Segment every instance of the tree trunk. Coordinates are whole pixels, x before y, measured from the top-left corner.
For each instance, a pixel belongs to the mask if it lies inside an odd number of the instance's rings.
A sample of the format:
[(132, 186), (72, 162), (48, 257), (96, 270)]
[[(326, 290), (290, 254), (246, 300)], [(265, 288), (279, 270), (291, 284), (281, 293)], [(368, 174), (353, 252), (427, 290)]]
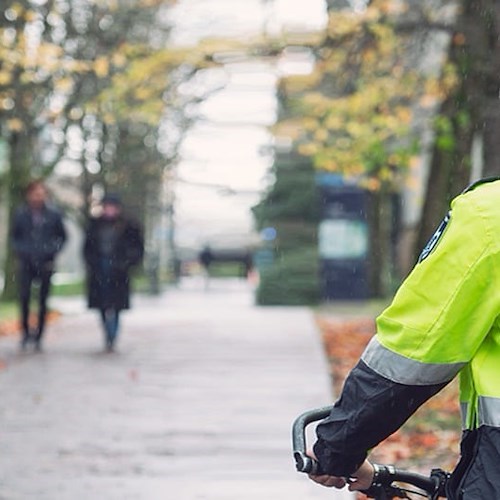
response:
[[(23, 197), (23, 190), (30, 179), (31, 165), (32, 138), (29, 134), (22, 132), (16, 132), (11, 135), (9, 142), (9, 170), (7, 178), (7, 187), (8, 215), (7, 222), (8, 228), (7, 233), (10, 240), (10, 231), (13, 215), (15, 210), (22, 201)], [(2, 294), (2, 299), (7, 300), (12, 300), (16, 298), (17, 294), (16, 269), (16, 264), (10, 241), (7, 246), (7, 253), (4, 267), (5, 285)]]
[[(485, 109), (485, 68), (489, 59), (490, 48), (488, 44), (489, 17), (484, 5), (464, 0), (462, 4), (462, 14), (457, 23), (457, 36), (452, 37), (449, 59), (457, 68), (460, 81), (455, 92), (444, 102), (439, 115), (441, 119), (449, 120), (450, 127), (445, 133), (449, 135), (445, 138), (442, 130), (437, 130), (432, 160), (428, 179), (423, 211), (415, 246), (415, 257), (417, 257), (447, 211), (451, 200), (469, 184), (472, 159), (472, 146), (475, 133), (483, 128), (485, 158), (488, 172), (494, 171), (492, 155), (498, 159), (497, 153), (493, 151), (493, 142), (496, 148), (500, 148), (498, 141), (498, 133), (489, 128), (493, 125), (500, 126), (498, 115), (492, 116), (484, 129), (485, 118), (481, 111)], [(490, 107), (498, 110), (498, 103)], [(498, 87), (496, 97), (498, 101)]]
[(394, 292), (393, 287), (395, 279), (395, 273), (394, 234), (394, 230), (397, 223), (393, 200), (393, 194), (384, 187), (372, 195), (372, 203), (370, 209), (370, 218), (369, 222), (371, 233), (372, 248), (369, 265), (369, 273), (370, 289), (374, 297), (386, 297), (390, 295)]
[(489, 37), (489, 56), (487, 59), (488, 76), (486, 80), (486, 92), (484, 108), (483, 148), (484, 154), (484, 161), (483, 176), (496, 176), (500, 175), (500, 103), (499, 97), (500, 93), (500, 2), (494, 2), (490, 5), (489, 14), (490, 12)]
[[(500, 101), (497, 96), (496, 98), (488, 98), (484, 119), (483, 142), (484, 159), (483, 174), (484, 177), (496, 176), (500, 175)], [(500, 54), (496, 57), (500, 58)]]

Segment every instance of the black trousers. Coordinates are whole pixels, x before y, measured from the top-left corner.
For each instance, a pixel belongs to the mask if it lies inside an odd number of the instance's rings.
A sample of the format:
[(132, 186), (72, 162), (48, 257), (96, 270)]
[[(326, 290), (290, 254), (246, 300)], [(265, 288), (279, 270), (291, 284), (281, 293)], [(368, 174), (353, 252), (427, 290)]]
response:
[(35, 333), (35, 340), (40, 341), (43, 334), (47, 312), (47, 301), (50, 291), (51, 279), (53, 272), (53, 262), (47, 262), (39, 265), (35, 265), (26, 261), (21, 261), (19, 269), (19, 289), (21, 312), (21, 321), (23, 332), (23, 337), (26, 338), (30, 335), (29, 320), (32, 289), (35, 283), (39, 283), (38, 304), (38, 321)]

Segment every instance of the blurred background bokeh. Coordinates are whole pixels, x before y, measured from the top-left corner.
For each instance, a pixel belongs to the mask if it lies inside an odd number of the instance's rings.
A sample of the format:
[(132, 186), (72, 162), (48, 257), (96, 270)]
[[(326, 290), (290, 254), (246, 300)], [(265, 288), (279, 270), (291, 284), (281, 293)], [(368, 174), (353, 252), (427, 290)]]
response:
[(4, 0), (0, 20), (0, 248), (2, 303), (13, 301), (16, 288), (13, 257), (8, 242), (9, 220), (30, 178), (45, 178), (55, 204), (63, 210), (69, 237), (54, 278), (56, 293), (80, 293), (82, 285), (81, 228), (104, 192), (120, 192), (125, 205), (144, 227), (147, 248), (144, 263), (136, 278), (139, 290), (152, 294), (200, 272), (201, 249), (210, 248), (214, 276), (241, 276), (255, 284), (255, 303), (295, 305), (390, 296), (447, 210), (450, 200), (476, 178), (498, 174), (500, 70), (498, 13), (491, 6), (455, 0), (398, 1), (298, 0), (102, 0)]

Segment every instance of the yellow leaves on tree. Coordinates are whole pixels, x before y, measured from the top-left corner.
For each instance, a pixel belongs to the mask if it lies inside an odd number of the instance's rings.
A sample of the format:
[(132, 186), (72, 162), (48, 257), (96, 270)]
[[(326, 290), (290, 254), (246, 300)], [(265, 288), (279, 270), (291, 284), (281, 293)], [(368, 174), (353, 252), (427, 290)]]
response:
[(73, 79), (68, 76), (60, 79), (55, 82), (55, 89), (59, 92), (66, 94), (70, 92), (72, 90), (74, 82)]
[[(83, 71), (88, 71), (89, 67), (87, 63), (83, 63), (69, 57), (65, 53), (63, 48), (57, 44), (48, 42), (44, 39), (36, 36), (30, 23), (38, 20), (40, 15), (29, 9), (24, 10), (21, 5), (14, 3), (9, 8), (8, 19), (13, 20), (23, 17), (23, 22), (17, 31), (11, 27), (0, 30), (0, 108), (5, 112), (6, 126), (9, 131), (18, 131), (24, 129), (26, 124), (21, 121), (18, 116), (27, 114), (37, 95), (33, 89), (37, 88), (47, 96), (52, 92), (56, 92), (61, 96), (70, 94), (74, 85), (74, 74)], [(55, 110), (51, 109), (45, 116), (52, 115)], [(41, 112), (37, 110), (37, 118), (41, 117)]]
[[(170, 79), (171, 72), (183, 65), (191, 65), (196, 68), (204, 65), (205, 54), (203, 50), (164, 49), (154, 50), (137, 44), (133, 46), (124, 44), (107, 60), (113, 64), (105, 68), (103, 61), (101, 71), (109, 71), (109, 83), (89, 105), (101, 110), (107, 118), (107, 122), (117, 120), (121, 118), (132, 119), (137, 122), (157, 124), (169, 103), (165, 101), (165, 93), (173, 84)], [(98, 71), (94, 64), (94, 71)]]
[[(157, 51), (138, 42), (124, 42), (126, 33), (113, 45), (92, 47), (93, 39), (89, 39), (90, 50), (67, 50), (65, 44), (54, 42), (55, 27), (72, 22), (58, 3), (41, 3), (28, 8), (24, 2), (9, 2), (4, 13), (5, 22), (0, 29), (0, 108), (4, 112), (4, 120), (11, 119), (7, 124), (9, 131), (21, 128), (16, 117), (29, 114), (25, 97), (30, 92), (35, 98), (48, 104), (43, 112), (45, 117), (51, 120), (57, 119), (54, 113), (68, 112), (70, 117), (81, 116), (81, 112), (102, 110), (106, 121), (114, 121), (121, 110), (129, 106), (130, 115), (134, 115), (134, 105), (141, 104), (140, 120), (147, 116), (149, 120), (158, 119), (162, 93), (171, 68), (185, 63), (190, 57), (183, 59), (179, 51), (173, 54), (164, 49)], [(122, 22), (128, 13), (154, 12), (172, 2), (161, 0), (105, 0), (94, 2), (96, 19), (107, 18)], [(79, 101), (79, 113), (71, 113), (71, 105), (65, 110), (64, 101)], [(88, 82), (82, 95), (74, 96), (75, 89), (80, 88), (84, 80)], [(88, 28), (90, 33), (95, 26), (90, 22)], [(125, 99), (122, 103), (116, 104), (121, 96)], [(145, 102), (155, 98), (157, 102)], [(37, 110), (38, 119), (42, 114)], [(94, 89), (93, 94), (88, 91)]]
[[(395, 90), (393, 84), (384, 80), (368, 87), (364, 91), (332, 99), (317, 93), (306, 96), (303, 101), (303, 136), (298, 145), (299, 152), (314, 158), (315, 164), (318, 168), (340, 172), (346, 175), (360, 175), (360, 166), (366, 164), (366, 155), (370, 154), (374, 143), (382, 144), (394, 137), (404, 135), (411, 124), (412, 114), (409, 106), (398, 105), (391, 109), (390, 104), (392, 94)], [(378, 167), (379, 180), (390, 183), (391, 179), (390, 170), (386, 169), (387, 164), (401, 165), (405, 157), (393, 151), (387, 153), (385, 160)]]
[(10, 72), (6, 71), (0, 71), (0, 86), (5, 86), (11, 83), (12, 79), (12, 75)]
[[(179, 61), (172, 62), (172, 58), (168, 51), (142, 51), (137, 47), (123, 47), (110, 59), (120, 65), (111, 75), (109, 83), (96, 98), (95, 103), (104, 112), (108, 122), (127, 116), (139, 121), (148, 123), (158, 121), (160, 117), (162, 106), (157, 106), (150, 101), (155, 100), (160, 101), (167, 84), (169, 69)], [(108, 73), (109, 69), (108, 61), (100, 61), (100, 71), (95, 65), (93, 69), (101, 74)]]
[(19, 2), (13, 2), (5, 12), (7, 19), (14, 20), (22, 16), (25, 11), (25, 9), (21, 3)]
[(64, 51), (60, 46), (47, 42), (43, 42), (31, 48), (26, 47), (24, 54), (23, 66), (28, 69), (40, 70), (51, 74), (59, 70), (60, 70), (63, 59)]
[(13, 132), (19, 132), (23, 130), (24, 128), (24, 124), (22, 120), (18, 118), (12, 118), (7, 120), (7, 129)]
[(295, 77), (289, 77), (281, 83), (281, 88), (292, 103), (292, 116), (283, 121), (302, 121), (301, 134), (293, 139), (299, 152), (312, 158), (316, 168), (338, 172), (347, 177), (363, 177), (373, 190), (383, 186), (391, 188), (401, 183), (408, 166), (409, 158), (414, 154), (416, 142), (411, 133), (414, 119), (413, 109), (417, 104), (429, 106), (441, 101), (457, 81), (453, 67), (445, 68), (441, 76), (424, 76), (408, 63), (409, 39), (396, 31), (394, 14), (398, 14), (386, 0), (375, 0), (362, 12), (336, 12), (331, 15), (325, 39), (317, 52), (319, 56), (313, 79), (320, 82), (311, 91), (295, 82)]
[(126, 6), (130, 8), (137, 7), (148, 8), (153, 7), (157, 7), (168, 3), (173, 4), (177, 1), (175, 0), (90, 0), (90, 3), (94, 3), (106, 8), (111, 11), (115, 11), (124, 6), (124, 4), (129, 4)]
[(93, 69), (95, 73), (98, 78), (103, 78), (107, 76), (109, 74), (110, 66), (108, 58), (104, 56), (100, 56), (95, 60), (93, 65)]

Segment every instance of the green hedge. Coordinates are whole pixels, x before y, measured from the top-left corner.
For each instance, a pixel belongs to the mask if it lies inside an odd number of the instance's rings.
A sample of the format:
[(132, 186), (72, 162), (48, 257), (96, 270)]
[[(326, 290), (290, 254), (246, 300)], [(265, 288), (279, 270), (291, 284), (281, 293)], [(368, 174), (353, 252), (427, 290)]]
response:
[(306, 305), (317, 304), (320, 299), (320, 293), (317, 250), (304, 247), (278, 255), (273, 265), (260, 271), (260, 281), (256, 296), (257, 304), (262, 305)]

